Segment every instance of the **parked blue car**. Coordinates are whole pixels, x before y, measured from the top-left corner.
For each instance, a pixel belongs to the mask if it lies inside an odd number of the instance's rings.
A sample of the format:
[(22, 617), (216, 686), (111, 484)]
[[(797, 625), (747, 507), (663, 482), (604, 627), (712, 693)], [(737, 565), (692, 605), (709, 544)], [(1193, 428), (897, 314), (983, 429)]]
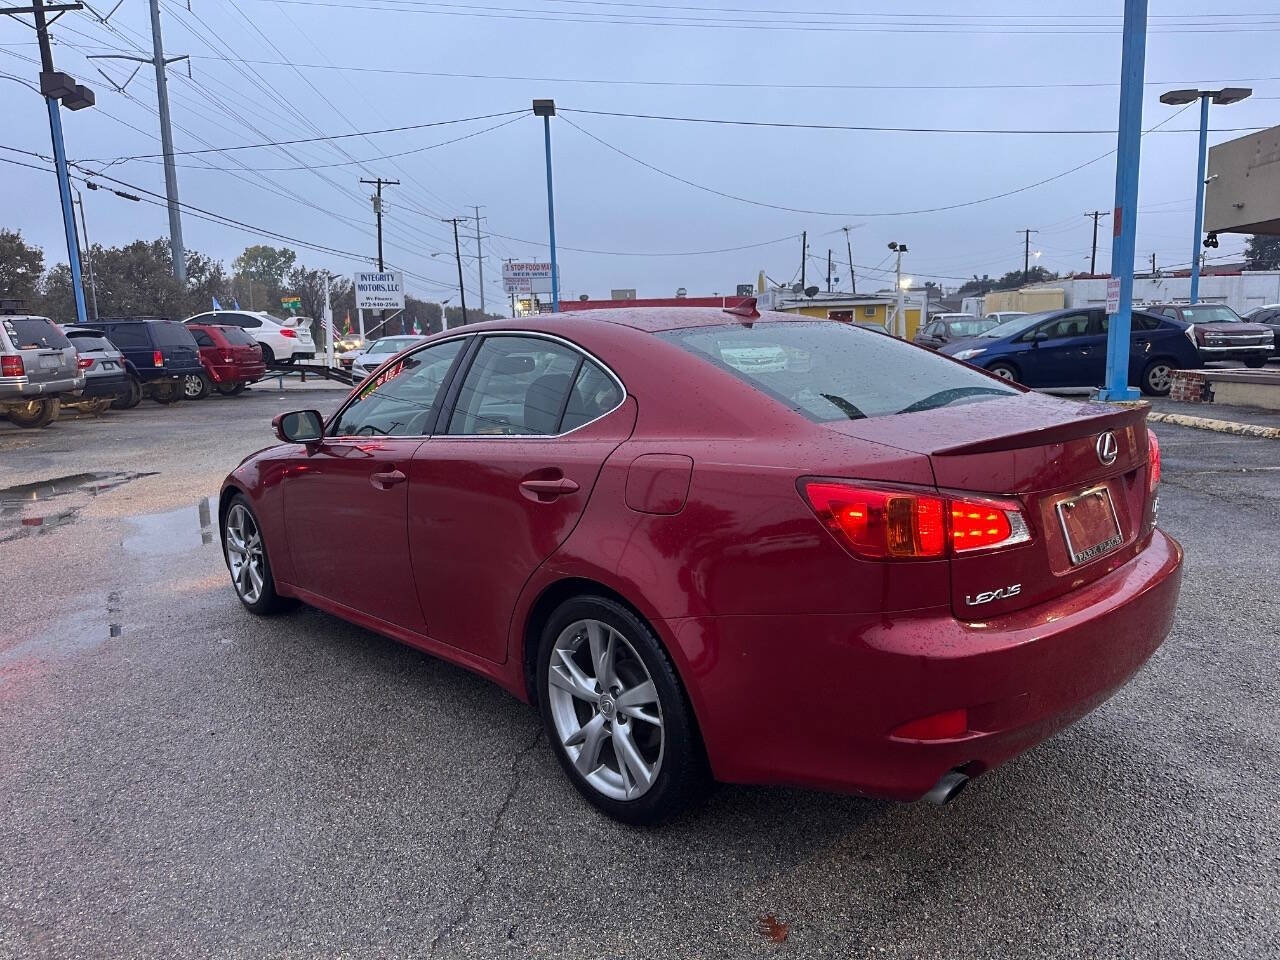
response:
[(138, 405), (143, 396), (150, 396), (155, 402), (166, 405), (180, 401), (183, 397), (181, 386), (183, 377), (190, 375), (203, 375), (204, 369), (199, 358), (199, 347), (184, 324), (163, 318), (137, 317), (133, 318), (102, 318), (85, 322), (81, 327), (99, 331), (124, 355), (128, 380), (127, 391), (113, 402), (113, 409), (129, 409)]
[[(947, 344), (939, 351), (1032, 388), (1065, 388), (1100, 387), (1105, 381), (1109, 315), (1101, 308), (1077, 308), (1021, 316), (1001, 324), (974, 338)], [(1186, 335), (1185, 326), (1166, 318), (1135, 310), (1131, 332), (1129, 384), (1139, 386), (1145, 395), (1167, 396), (1172, 385), (1172, 370), (1201, 367), (1199, 352)]]

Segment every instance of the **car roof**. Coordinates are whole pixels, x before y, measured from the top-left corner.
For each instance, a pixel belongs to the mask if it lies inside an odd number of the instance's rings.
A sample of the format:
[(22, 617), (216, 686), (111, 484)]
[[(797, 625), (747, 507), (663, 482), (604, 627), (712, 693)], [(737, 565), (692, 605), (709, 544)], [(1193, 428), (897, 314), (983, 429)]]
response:
[(745, 322), (843, 322), (800, 314), (765, 310), (750, 318), (727, 312), (727, 308), (705, 307), (638, 307), (577, 310), (555, 314), (540, 314), (528, 317), (490, 321), (450, 329), (450, 333), (492, 330), (537, 330), (541, 327), (547, 333), (566, 333), (579, 326), (608, 323), (650, 333), (657, 333), (684, 328), (717, 326)]
[(122, 323), (140, 323), (163, 322), (173, 322), (171, 318), (160, 316), (136, 316), (134, 317), (100, 317), (96, 320), (85, 321), (85, 326), (93, 326), (98, 324), (111, 323), (115, 324)]

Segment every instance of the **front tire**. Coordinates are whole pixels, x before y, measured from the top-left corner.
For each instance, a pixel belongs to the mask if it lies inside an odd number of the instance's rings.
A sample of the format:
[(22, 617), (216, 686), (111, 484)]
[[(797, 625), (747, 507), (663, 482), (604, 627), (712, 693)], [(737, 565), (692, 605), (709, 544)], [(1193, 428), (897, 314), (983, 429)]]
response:
[(1253, 369), (1263, 368), (1267, 362), (1267, 358), (1251, 358), (1243, 361), (1246, 367)]
[(24, 404), (11, 407), (8, 411), (10, 421), (21, 427), (37, 429), (45, 427), (57, 419), (60, 412), (60, 400), (56, 397), (47, 397), (29, 401)]
[(995, 362), (986, 368), (987, 371), (1002, 379), (1013, 382), (1018, 381), (1018, 371), (1010, 364), (1003, 362)]
[(1173, 368), (1169, 361), (1161, 359), (1157, 359), (1148, 364), (1143, 373), (1141, 381), (1142, 392), (1150, 396), (1166, 396), (1171, 392)]
[(186, 400), (201, 400), (209, 395), (211, 384), (207, 377), (203, 374), (197, 375), (184, 375), (182, 382), (182, 392)]
[(615, 820), (638, 825), (658, 823), (678, 814), (704, 795), (709, 780), (703, 748), (691, 707), (670, 660), (651, 628), (626, 606), (604, 598), (583, 595), (565, 602), (553, 613), (543, 630), (537, 661), (538, 702), (544, 725), (560, 764), (576, 788), (592, 804)]
[(233, 586), (242, 604), (252, 613), (265, 616), (281, 612), (296, 606), (296, 601), (281, 597), (276, 592), (265, 542), (257, 519), (246, 497), (237, 493), (231, 500), (222, 525), (224, 558), (231, 576)]

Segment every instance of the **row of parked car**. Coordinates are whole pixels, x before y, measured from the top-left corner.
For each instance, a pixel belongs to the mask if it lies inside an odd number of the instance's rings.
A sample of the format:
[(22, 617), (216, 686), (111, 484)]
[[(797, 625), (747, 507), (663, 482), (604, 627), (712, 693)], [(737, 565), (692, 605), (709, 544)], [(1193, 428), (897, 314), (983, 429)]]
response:
[[(1105, 310), (1097, 306), (1036, 313), (991, 315), (982, 318), (954, 313), (933, 318), (915, 337), (916, 342), (1035, 389), (1064, 389), (1101, 386), (1105, 379), (1109, 319)], [(1259, 307), (1244, 319), (1227, 305), (1205, 304), (1150, 304), (1134, 311), (1130, 337), (1130, 382), (1152, 397), (1169, 394), (1174, 370), (1202, 367), (1206, 362), (1234, 360), (1256, 369), (1276, 357), (1276, 341), (1280, 328), (1280, 305)]]
[(19, 304), (4, 303), (0, 305), (0, 412), (21, 427), (44, 427), (56, 419), (64, 405), (100, 415), (109, 408), (130, 409), (146, 397), (165, 405), (185, 400), (202, 399), (214, 391), (232, 397), (265, 375), (269, 364), (314, 358), (315, 350), (310, 331), (303, 324), (252, 311), (211, 311), (180, 322), (154, 317), (101, 318), (75, 326), (60, 326), (47, 318), (23, 313)]

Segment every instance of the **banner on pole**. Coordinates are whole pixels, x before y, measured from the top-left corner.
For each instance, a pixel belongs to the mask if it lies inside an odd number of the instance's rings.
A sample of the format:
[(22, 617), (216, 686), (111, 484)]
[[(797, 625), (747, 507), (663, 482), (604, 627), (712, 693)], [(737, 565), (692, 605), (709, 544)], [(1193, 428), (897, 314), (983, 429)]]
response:
[(354, 277), (354, 284), (357, 309), (364, 310), (403, 310), (405, 306), (405, 298), (402, 272), (396, 271), (374, 272), (355, 272)]

